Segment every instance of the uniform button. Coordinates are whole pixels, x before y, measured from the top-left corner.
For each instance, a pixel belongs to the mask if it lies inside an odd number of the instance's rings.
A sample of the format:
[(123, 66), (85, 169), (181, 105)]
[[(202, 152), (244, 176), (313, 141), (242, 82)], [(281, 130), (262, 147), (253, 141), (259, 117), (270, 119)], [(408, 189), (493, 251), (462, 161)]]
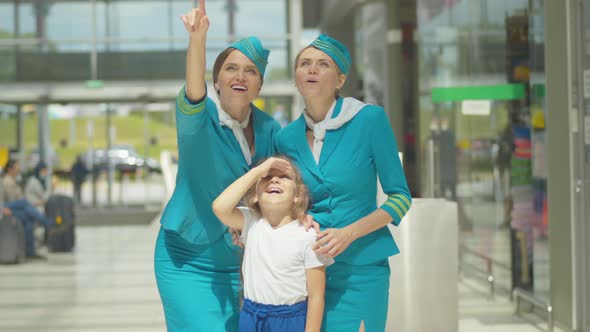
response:
[(324, 193), (323, 197), (325, 198), (329, 198), (330, 197), (330, 193), (329, 192), (325, 192), (327, 193)]
[(327, 213), (331, 213), (332, 211), (329, 207), (327, 210)]

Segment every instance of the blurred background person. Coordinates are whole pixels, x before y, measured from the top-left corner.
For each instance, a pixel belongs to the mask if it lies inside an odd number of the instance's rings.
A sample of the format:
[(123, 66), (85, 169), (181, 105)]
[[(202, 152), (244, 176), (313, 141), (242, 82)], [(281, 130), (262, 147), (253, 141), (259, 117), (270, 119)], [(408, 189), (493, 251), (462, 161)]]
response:
[(70, 170), (71, 178), (73, 186), (74, 193), (74, 197), (76, 204), (81, 205), (82, 203), (82, 198), (81, 194), (82, 186), (86, 179), (87, 173), (88, 175), (88, 170), (85, 164), (81, 155), (78, 155)]
[(45, 206), (49, 197), (51, 194), (51, 190), (48, 190), (47, 181), (47, 175), (48, 171), (47, 166), (43, 161), (40, 161), (34, 169), (33, 174), (27, 179), (25, 187), (25, 199), (38, 209), (40, 213), (45, 213)]

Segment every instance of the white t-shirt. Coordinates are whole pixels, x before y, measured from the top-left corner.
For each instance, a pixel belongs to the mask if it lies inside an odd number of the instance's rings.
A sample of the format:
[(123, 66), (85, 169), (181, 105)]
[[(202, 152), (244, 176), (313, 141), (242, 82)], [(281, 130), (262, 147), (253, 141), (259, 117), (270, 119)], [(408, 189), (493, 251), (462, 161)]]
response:
[(246, 207), (239, 207), (244, 217), (244, 225), (241, 238), (245, 245), (245, 250), (242, 267), (244, 282), (244, 297), (260, 304), (285, 305), (291, 305), (305, 300), (307, 296), (306, 277), (305, 270), (324, 265), (328, 266), (334, 262), (331, 257), (316, 254), (311, 247), (316, 240), (316, 232), (311, 228), (308, 232), (297, 220), (275, 229), (268, 222)]

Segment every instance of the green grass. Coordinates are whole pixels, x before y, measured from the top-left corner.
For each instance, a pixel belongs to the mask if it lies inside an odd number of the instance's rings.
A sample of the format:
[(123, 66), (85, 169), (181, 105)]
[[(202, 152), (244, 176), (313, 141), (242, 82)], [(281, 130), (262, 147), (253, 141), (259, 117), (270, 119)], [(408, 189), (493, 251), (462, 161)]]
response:
[[(74, 120), (64, 119), (50, 119), (50, 128), (51, 144), (58, 154), (60, 161), (60, 168), (69, 168), (78, 154), (87, 151), (90, 145), (90, 140), (87, 134), (88, 121), (94, 121), (94, 137), (92, 144), (94, 148), (105, 148), (107, 144), (106, 118), (102, 116), (90, 118), (81, 117)], [(115, 138), (112, 144), (121, 144), (133, 146), (140, 155), (145, 155), (146, 150), (145, 133), (143, 116), (138, 114), (132, 114), (126, 117), (120, 116), (113, 116), (111, 125), (115, 128)], [(166, 117), (154, 116), (150, 121), (148, 127), (148, 138), (153, 137), (157, 139), (157, 144), (147, 148), (147, 155), (158, 160), (161, 150), (167, 150), (176, 151), (176, 130), (173, 124), (168, 124), (154, 119)], [(38, 130), (37, 117), (35, 113), (29, 113), (25, 116), (24, 127), (24, 142), (26, 155), (38, 146), (37, 136)], [(0, 119), (0, 146), (16, 147), (16, 120), (12, 118)], [(70, 141), (71, 125), (75, 126), (76, 140)], [(67, 143), (62, 146), (62, 142)]]

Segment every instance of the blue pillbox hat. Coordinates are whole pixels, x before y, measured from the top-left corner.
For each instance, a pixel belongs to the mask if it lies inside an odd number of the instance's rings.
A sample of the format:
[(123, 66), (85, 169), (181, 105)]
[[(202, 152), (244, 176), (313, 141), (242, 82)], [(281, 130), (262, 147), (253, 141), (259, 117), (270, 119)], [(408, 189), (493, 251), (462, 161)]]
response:
[(235, 42), (229, 46), (238, 50), (248, 57), (257, 67), (263, 77), (268, 63), (268, 58), (270, 51), (263, 48), (262, 44), (257, 37), (250, 36)]
[(352, 62), (350, 54), (346, 46), (337, 40), (328, 36), (324, 34), (322, 34), (313, 41), (310, 45), (324, 52), (330, 56), (334, 61), (340, 70), (343, 74), (348, 75), (350, 71), (351, 63)]

